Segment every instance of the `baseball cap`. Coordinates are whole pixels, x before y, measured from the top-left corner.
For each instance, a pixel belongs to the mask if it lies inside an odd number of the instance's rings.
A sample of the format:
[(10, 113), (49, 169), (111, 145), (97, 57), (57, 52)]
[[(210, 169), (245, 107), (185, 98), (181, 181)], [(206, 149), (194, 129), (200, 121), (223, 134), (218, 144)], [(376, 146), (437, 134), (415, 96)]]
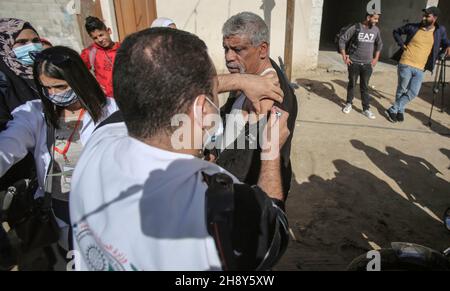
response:
[(430, 8), (423, 9), (423, 12), (427, 14), (431, 14), (437, 17), (440, 15), (440, 9), (438, 7), (432, 6), (434, 7), (428, 7)]

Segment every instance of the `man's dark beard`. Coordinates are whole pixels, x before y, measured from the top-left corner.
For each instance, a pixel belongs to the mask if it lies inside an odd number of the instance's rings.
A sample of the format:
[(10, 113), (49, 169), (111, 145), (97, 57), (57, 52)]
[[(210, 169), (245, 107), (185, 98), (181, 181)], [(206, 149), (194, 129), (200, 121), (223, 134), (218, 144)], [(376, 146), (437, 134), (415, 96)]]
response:
[(423, 20), (422, 22), (422, 26), (425, 27), (429, 27), (433, 25), (433, 23), (428, 21), (429, 20)]

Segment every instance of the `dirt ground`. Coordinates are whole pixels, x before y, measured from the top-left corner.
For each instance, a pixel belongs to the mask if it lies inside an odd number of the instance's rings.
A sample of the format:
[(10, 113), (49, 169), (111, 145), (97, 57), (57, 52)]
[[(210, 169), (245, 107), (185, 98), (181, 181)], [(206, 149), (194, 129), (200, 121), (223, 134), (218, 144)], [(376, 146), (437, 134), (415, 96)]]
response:
[[(384, 116), (383, 111), (393, 103), (397, 80), (396, 67), (383, 64), (383, 69), (376, 69), (372, 81), (373, 110), (377, 117), (373, 122), (361, 114), (361, 102), (359, 96), (355, 102), (356, 110), (347, 116), (340, 111), (346, 96), (347, 73), (333, 70), (320, 69), (302, 74), (297, 81), (301, 88), (297, 92), (300, 108), (293, 146), (292, 160), (295, 176), (287, 203), (287, 209), (291, 227), (296, 239), (291, 241), (289, 248), (276, 270), (345, 270), (347, 265), (356, 257), (369, 250), (390, 246), (390, 242), (398, 241), (419, 243), (441, 251), (450, 246), (450, 233), (445, 230), (442, 221), (443, 214), (450, 204), (450, 114), (434, 111), (432, 129), (426, 126), (431, 107), (431, 97), (433, 77), (428, 73), (420, 95), (408, 108), (405, 123), (392, 125)], [(450, 100), (450, 89), (445, 93)]]

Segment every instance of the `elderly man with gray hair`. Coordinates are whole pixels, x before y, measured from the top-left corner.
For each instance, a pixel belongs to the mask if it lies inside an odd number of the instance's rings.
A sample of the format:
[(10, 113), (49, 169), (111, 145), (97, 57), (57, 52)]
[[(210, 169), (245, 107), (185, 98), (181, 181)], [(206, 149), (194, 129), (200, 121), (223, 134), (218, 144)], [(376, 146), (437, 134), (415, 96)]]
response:
[[(231, 17), (223, 26), (223, 45), (225, 52), (226, 66), (231, 74), (248, 74), (271, 77), (277, 77), (284, 95), (284, 101), (280, 104), (269, 99), (261, 101), (261, 114), (269, 115), (274, 104), (289, 113), (288, 126), (291, 134), (287, 142), (280, 150), (284, 198), (286, 199), (289, 193), (292, 176), (292, 171), (290, 159), (291, 143), (294, 131), (298, 108), (296, 96), (284, 74), (275, 62), (270, 59), (270, 51), (269, 28), (261, 17), (253, 13), (243, 12)], [(263, 121), (259, 119), (251, 119), (252, 113), (255, 111), (250, 101), (243, 92), (237, 91), (231, 93), (226, 103), (221, 110), (225, 120), (225, 136), (224, 149), (217, 158), (217, 163), (224, 168), (246, 183), (252, 183), (258, 181), (261, 165), (261, 156), (262, 150), (252, 134), (252, 126), (259, 128), (258, 124)], [(244, 148), (238, 146), (241, 140), (247, 141)]]

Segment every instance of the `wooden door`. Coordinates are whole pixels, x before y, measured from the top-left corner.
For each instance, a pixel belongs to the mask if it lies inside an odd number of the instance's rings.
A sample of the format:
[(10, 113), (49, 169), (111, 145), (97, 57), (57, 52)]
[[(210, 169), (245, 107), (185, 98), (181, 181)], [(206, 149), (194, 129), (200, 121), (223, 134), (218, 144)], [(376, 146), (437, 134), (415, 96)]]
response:
[(81, 6), (81, 10), (80, 14), (77, 15), (77, 19), (81, 35), (83, 47), (87, 47), (93, 43), (92, 39), (90, 37), (86, 31), (85, 28), (85, 19), (89, 16), (93, 16), (97, 17), (102, 20), (103, 20), (102, 12), (101, 7), (100, 0), (84, 0), (80, 1)]
[(125, 37), (133, 33), (150, 27), (151, 23), (157, 18), (156, 4), (155, 0), (114, 0), (117, 24), (119, 36), (120, 41), (124, 41)]

